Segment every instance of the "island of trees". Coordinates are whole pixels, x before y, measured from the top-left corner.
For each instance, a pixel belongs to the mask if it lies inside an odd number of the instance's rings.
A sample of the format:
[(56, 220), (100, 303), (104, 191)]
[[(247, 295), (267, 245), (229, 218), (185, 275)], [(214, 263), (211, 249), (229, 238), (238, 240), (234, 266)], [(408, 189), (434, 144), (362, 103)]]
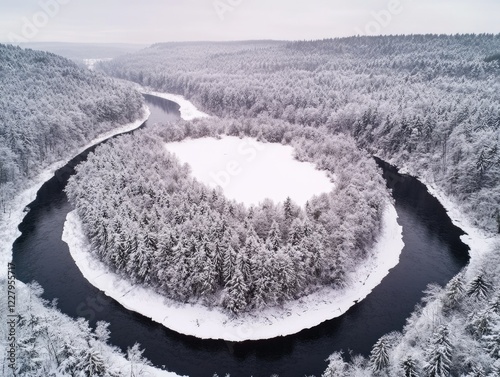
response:
[[(388, 192), (373, 159), (356, 147), (351, 137), (339, 135), (329, 135), (325, 129), (293, 125), (285, 121), (275, 120), (266, 123), (253, 119), (236, 120), (212, 118), (148, 128), (132, 136), (125, 136), (99, 148), (83, 163), (77, 167), (77, 174), (71, 178), (66, 189), (69, 199), (75, 206), (96, 256), (124, 277), (153, 288), (163, 295), (180, 302), (199, 302), (209, 306), (221, 306), (235, 314), (245, 311), (274, 306), (309, 294), (324, 286), (343, 287), (345, 273), (354, 269), (358, 262), (368, 257), (380, 231), (382, 213), (390, 201)], [(190, 176), (187, 166), (183, 166), (164, 148), (167, 142), (211, 136), (217, 138), (225, 135), (257, 138), (263, 142), (292, 143), (299, 159), (313, 162), (336, 178), (333, 191), (311, 198), (302, 209), (288, 198), (279, 204), (266, 199), (260, 204), (247, 208), (242, 204), (226, 199), (220, 189), (210, 189)]]

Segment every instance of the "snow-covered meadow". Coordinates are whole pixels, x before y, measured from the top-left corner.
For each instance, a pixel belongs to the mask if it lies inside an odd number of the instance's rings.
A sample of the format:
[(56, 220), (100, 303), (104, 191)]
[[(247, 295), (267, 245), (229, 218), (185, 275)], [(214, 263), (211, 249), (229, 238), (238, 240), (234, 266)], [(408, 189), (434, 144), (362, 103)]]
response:
[(210, 138), (191, 139), (179, 142), (167, 143), (166, 147), (168, 151), (174, 153), (182, 163), (186, 163), (190, 166), (192, 175), (198, 180), (212, 188), (221, 187), (226, 197), (243, 203), (248, 206), (255, 205), (267, 198), (277, 202), (284, 202), (288, 196), (298, 205), (303, 206), (312, 196), (331, 191), (334, 186), (326, 171), (318, 171), (312, 163), (300, 162), (293, 157), (294, 153), (293, 147), (272, 143), (263, 143), (251, 138), (241, 138), (226, 136), (220, 139)]

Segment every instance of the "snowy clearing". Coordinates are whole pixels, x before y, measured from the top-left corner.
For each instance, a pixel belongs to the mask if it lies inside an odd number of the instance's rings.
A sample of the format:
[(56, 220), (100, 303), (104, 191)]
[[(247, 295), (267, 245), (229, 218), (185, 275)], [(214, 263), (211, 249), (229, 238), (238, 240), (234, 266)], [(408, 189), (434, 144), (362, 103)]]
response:
[(225, 136), (220, 139), (210, 138), (190, 139), (179, 142), (167, 143), (166, 147), (168, 151), (174, 153), (182, 163), (190, 164), (192, 174), (196, 179), (212, 188), (220, 186), (227, 198), (241, 202), (248, 206), (257, 205), (267, 198), (275, 202), (284, 202), (288, 196), (298, 205), (303, 206), (312, 196), (332, 191), (334, 187), (326, 171), (317, 170), (312, 163), (298, 161), (294, 157), (294, 147), (273, 143), (263, 143), (251, 138), (239, 138), (231, 136)]
[(393, 204), (387, 204), (384, 214), (381, 236), (373, 251), (373, 256), (357, 267), (356, 271), (347, 272), (347, 283), (349, 287), (341, 290), (327, 288), (298, 300), (292, 301), (279, 308), (272, 308), (242, 315), (236, 319), (219, 309), (210, 309), (201, 305), (181, 304), (167, 299), (150, 289), (136, 286), (110, 271), (108, 267), (91, 255), (91, 247), (83, 232), (82, 225), (75, 211), (68, 214), (63, 233), (63, 239), (68, 245), (73, 258), (86, 279), (96, 287), (128, 309), (139, 313), (177, 332), (205, 339), (223, 339), (229, 341), (237, 341), (266, 339), (293, 334), (307, 328), (314, 327), (327, 320), (340, 316), (357, 302), (365, 298), (399, 262), (399, 257), (404, 245), (402, 238), (402, 228), (397, 222), (397, 214)]

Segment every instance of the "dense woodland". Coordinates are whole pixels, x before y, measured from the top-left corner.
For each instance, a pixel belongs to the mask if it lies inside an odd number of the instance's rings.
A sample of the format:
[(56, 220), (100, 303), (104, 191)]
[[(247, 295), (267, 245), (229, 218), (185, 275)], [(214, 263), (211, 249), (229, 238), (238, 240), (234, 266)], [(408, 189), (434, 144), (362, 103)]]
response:
[[(88, 322), (82, 318), (75, 320), (61, 313), (56, 307), (56, 301), (51, 303), (41, 298), (43, 290), (36, 282), (26, 286), (18, 283), (16, 288), (18, 316), (16, 330), (16, 367), (14, 371), (8, 367), (10, 363), (8, 359), (6, 342), (9, 336), (7, 322), (0, 327), (0, 334), (1, 344), (3, 348), (0, 354), (0, 374), (5, 377), (17, 376), (36, 377), (46, 377), (50, 376), (65, 377), (83, 376), (88, 377), (108, 377), (151, 376), (146, 370), (150, 362), (141, 357), (143, 352), (138, 344), (127, 349), (126, 356), (119, 349), (108, 344), (110, 333), (108, 329), (108, 323), (98, 322), (95, 329), (91, 329)], [(7, 305), (0, 305), (0, 317), (6, 321), (7, 315)]]
[[(206, 305), (220, 305), (233, 313), (275, 305), (306, 295), (323, 286), (338, 287), (344, 285), (344, 275), (370, 254), (371, 248), (379, 233), (382, 213), (389, 200), (385, 185), (373, 160), (366, 154), (359, 151), (351, 137), (328, 135), (325, 129), (295, 126), (278, 120), (263, 124), (257, 120), (240, 121), (214, 118), (150, 128), (132, 136), (125, 136), (100, 147), (83, 163), (77, 167), (77, 174), (71, 178), (66, 189), (69, 199), (75, 206), (98, 257), (124, 276), (154, 288), (162, 294), (180, 302), (201, 302)], [(165, 142), (208, 136), (218, 137), (222, 135), (258, 137), (263, 142), (293, 143), (300, 159), (316, 163), (319, 168), (327, 170), (335, 179), (334, 191), (314, 197), (302, 209), (289, 199), (280, 204), (266, 200), (259, 205), (248, 208), (236, 202), (227, 200), (220, 189), (210, 189), (192, 178), (186, 165), (181, 165), (165, 148)]]
[(444, 287), (433, 285), (429, 286), (423, 301), (408, 320), (402, 333), (395, 332), (382, 336), (373, 347), (369, 358), (355, 356), (349, 363), (345, 362), (346, 356), (338, 353), (331, 355), (328, 361), (329, 364), (322, 377), (361, 377), (366, 376), (443, 377), (447, 376), (466, 377), (496, 377), (500, 374), (500, 249), (497, 247), (492, 253), (483, 257), (481, 264), (484, 268), (469, 268), (456, 276)]
[[(107, 77), (78, 67), (71, 61), (49, 53), (21, 49), (17, 47), (0, 45), (0, 221), (2, 232), (6, 231), (2, 220), (8, 217), (9, 200), (21, 189), (27, 186), (33, 177), (50, 163), (69, 156), (99, 134), (143, 116), (143, 99), (141, 95), (123, 84), (118, 83)], [(137, 345), (130, 348), (125, 359), (119, 350), (107, 344), (109, 333), (106, 323), (99, 323), (94, 332), (84, 319), (76, 321), (58, 311), (56, 302), (49, 303), (41, 299), (42, 288), (36, 284), (26, 286), (18, 282), (16, 288), (16, 307), (18, 314), (16, 330), (16, 370), (11, 370), (8, 366), (7, 286), (6, 279), (0, 277), (1, 292), (0, 303), (0, 375), (5, 376), (99, 376), (114, 377), (135, 375), (144, 376), (147, 363), (142, 357), (142, 352)]]
[(71, 61), (53, 54), (0, 44), (0, 210), (5, 211), (13, 194), (29, 179), (50, 163), (58, 160), (81, 147), (101, 133), (140, 118), (144, 101), (140, 93), (101, 74), (97, 74), (81, 68)]
[[(500, 232), (500, 61), (500, 35), (416, 35), (387, 37), (358, 37), (307, 42), (277, 43), (264, 42), (193, 44), (158, 44), (138, 54), (126, 56), (101, 66), (108, 73), (162, 90), (183, 94), (208, 111), (221, 116), (272, 118), (283, 119), (295, 124), (326, 128), (333, 133), (339, 132), (353, 136), (360, 147), (434, 183), (452, 198), (477, 226), (492, 232)], [(422, 302), (408, 320), (403, 332), (385, 335), (375, 344), (369, 357), (333, 354), (323, 377), (344, 376), (485, 376), (492, 377), (500, 375), (498, 282), (498, 247), (453, 279), (446, 287), (430, 286)]]
[(500, 50), (500, 35), (411, 35), (388, 37), (357, 37), (316, 41), (286, 42), (206, 43), (175, 43), (157, 44), (136, 54), (131, 54), (101, 65), (102, 69), (111, 74), (162, 90), (185, 95), (207, 111), (220, 116), (275, 118), (313, 127), (326, 126), (332, 133), (341, 132), (353, 135), (360, 146), (401, 167), (406, 167), (415, 175), (426, 175), (461, 203), (462, 207), (480, 227), (490, 230), (500, 230), (497, 220), (500, 204), (500, 63), (496, 57)]

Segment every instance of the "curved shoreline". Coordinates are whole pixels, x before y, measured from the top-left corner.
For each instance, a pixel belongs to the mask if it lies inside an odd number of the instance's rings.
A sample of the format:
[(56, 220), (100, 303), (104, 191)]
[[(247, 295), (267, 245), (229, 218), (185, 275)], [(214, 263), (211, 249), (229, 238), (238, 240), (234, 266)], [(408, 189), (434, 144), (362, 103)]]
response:
[[(26, 206), (34, 200), (41, 186), (53, 176), (55, 172), (73, 158), (89, 148), (111, 137), (137, 129), (149, 118), (150, 112), (148, 107), (144, 106), (144, 112), (143, 116), (135, 121), (108, 131), (99, 135), (84, 146), (73, 150), (66, 154), (69, 156), (67, 160), (60, 160), (51, 164), (40, 172), (36, 177), (30, 179), (26, 185), (29, 186), (13, 198), (9, 214), (0, 217), (0, 238), (4, 241), (0, 245), (0, 262), (6, 265), (12, 261), (12, 246), (15, 241), (21, 234), (17, 227), (21, 224), (26, 213), (25, 210)], [(0, 279), (6, 278), (7, 269), (0, 269)]]
[(69, 213), (64, 227), (62, 240), (67, 243), (72, 257), (84, 276), (90, 283), (126, 308), (141, 314), (166, 327), (179, 333), (203, 339), (222, 339), (228, 341), (262, 340), (294, 334), (306, 329), (316, 326), (323, 322), (340, 316), (368, 295), (398, 263), (400, 254), (404, 245), (402, 238), (402, 228), (397, 222), (397, 215), (393, 204), (388, 204), (384, 210), (382, 231), (373, 251), (373, 256), (357, 266), (356, 271), (346, 272), (349, 287), (341, 290), (326, 288), (298, 300), (291, 301), (278, 308), (270, 308), (245, 314), (235, 318), (218, 308), (208, 308), (200, 304), (182, 304), (166, 298), (150, 289), (134, 285), (109, 270), (105, 264), (97, 260), (91, 253), (91, 247), (83, 231), (81, 222), (75, 211)]

